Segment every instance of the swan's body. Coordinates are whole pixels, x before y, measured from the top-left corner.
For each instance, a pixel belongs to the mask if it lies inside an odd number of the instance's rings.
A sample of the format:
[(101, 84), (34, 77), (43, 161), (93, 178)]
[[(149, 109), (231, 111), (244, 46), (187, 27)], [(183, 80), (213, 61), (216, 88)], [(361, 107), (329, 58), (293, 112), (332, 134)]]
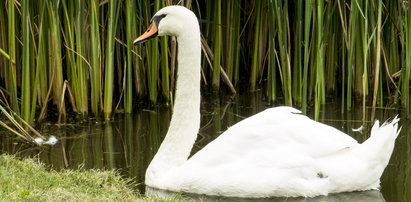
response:
[(201, 54), (200, 33), (197, 19), (193, 13), (184, 7), (171, 6), (162, 9), (155, 14), (151, 28), (134, 42), (143, 41), (155, 34), (176, 36), (178, 44), (178, 79), (174, 111), (168, 132), (159, 150), (146, 171), (146, 185), (154, 188), (202, 194), (243, 197), (306, 196), (326, 195), (330, 193), (375, 189), (379, 188), (379, 179), (390, 158), (398, 132), (397, 118), (390, 123), (383, 124), (380, 128), (378, 121), (373, 126), (370, 138), (360, 145), (354, 139), (336, 129), (310, 119), (292, 107), (279, 107), (268, 109), (244, 120), (231, 127), (212, 142), (188, 159), (192, 147), (196, 138), (200, 124), (200, 58)]

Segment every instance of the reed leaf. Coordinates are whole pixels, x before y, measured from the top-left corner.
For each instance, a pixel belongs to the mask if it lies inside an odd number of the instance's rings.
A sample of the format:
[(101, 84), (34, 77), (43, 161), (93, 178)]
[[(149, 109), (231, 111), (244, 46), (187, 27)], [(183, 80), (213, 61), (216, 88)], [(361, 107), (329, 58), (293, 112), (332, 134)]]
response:
[(91, 70), (90, 74), (91, 90), (91, 109), (93, 113), (97, 116), (100, 111), (100, 106), (99, 108), (101, 93), (101, 55), (100, 36), (99, 19), (100, 11), (99, 4), (99, 0), (91, 0), (89, 5), (89, 9), (90, 17), (89, 16), (90, 24), (90, 60)]
[(277, 27), (278, 33), (278, 41), (280, 56), (280, 60), (282, 84), (283, 95), (285, 99), (285, 104), (291, 106), (293, 98), (292, 97), (291, 74), (290, 60), (288, 53), (288, 42), (287, 38), (288, 34), (287, 22), (288, 14), (288, 9), (287, 4), (280, 1), (274, 1), (274, 10)]
[(374, 81), (373, 90), (372, 109), (372, 113), (371, 120), (373, 120), (375, 116), (375, 112), (377, 101), (378, 89), (381, 89), (379, 85), (380, 81), (380, 67), (381, 47), (381, 38), (382, 10), (382, 2), (378, 0), (378, 13), (377, 28), (376, 33), (377, 31), (376, 44), (376, 53), (375, 60)]
[(24, 47), (23, 45), (22, 62), (22, 90), (21, 88), (22, 93), (21, 114), (22, 118), (26, 121), (31, 122), (30, 118), (31, 110), (31, 91), (32, 93), (31, 79), (30, 74), (31, 76), (30, 68), (31, 70), (30, 63), (30, 44), (31, 46), (30, 39), (30, 15), (29, 11), (30, 5), (30, 0), (23, 0), (22, 3), (22, 23), (23, 41)]
[(292, 90), (294, 99), (299, 105), (302, 101), (302, 83), (303, 85), (302, 78), (303, 71), (302, 64), (302, 56), (303, 34), (303, 1), (298, 1), (297, 3), (296, 1), (296, 5), (295, 12), (296, 10), (295, 29), (294, 37), (293, 64), (292, 62), (293, 68), (293, 75), (292, 84), (293, 88)]
[[(269, 34), (268, 38), (269, 42), (269, 56), (268, 71), (267, 76), (268, 80), (267, 87), (269, 100), (270, 102), (274, 102), (276, 98), (276, 78), (277, 78), (276, 74), (277, 60), (275, 40), (276, 33), (275, 30), (274, 22), (270, 21), (269, 22), (268, 24), (269, 28)], [(274, 5), (271, 1), (269, 5), (269, 16), (271, 20), (275, 19), (274, 6)]]
[(406, 51), (405, 52), (405, 65), (402, 70), (401, 73), (402, 86), (401, 95), (401, 101), (402, 105), (406, 108), (407, 113), (409, 113), (409, 103), (410, 105), (409, 96), (409, 90), (411, 63), (411, 7), (409, 6), (404, 8), (405, 12), (404, 17), (402, 20), (403, 27), (403, 31), (405, 36), (405, 42), (404, 47)]
[(75, 19), (73, 20), (75, 23), (76, 47), (76, 61), (75, 65), (77, 81), (77, 89), (73, 89), (75, 93), (75, 97), (77, 98), (77, 104), (78, 112), (83, 116), (87, 115), (88, 111), (88, 83), (86, 79), (88, 76), (89, 69), (86, 65), (85, 60), (86, 53), (85, 48), (85, 40), (86, 36), (85, 27), (85, 1), (81, 0), (75, 0)]
[[(50, 53), (49, 60), (49, 69), (48, 67), (50, 77), (49, 78), (49, 83), (50, 83), (49, 87), (51, 90), (53, 99), (53, 103), (56, 105), (60, 115), (66, 116), (66, 110), (64, 102), (60, 101), (64, 100), (63, 96), (63, 75), (62, 52), (61, 54), (62, 48), (62, 42), (60, 32), (60, 24), (59, 7), (59, 3), (55, 1), (51, 2), (46, 1), (48, 13), (50, 29), (48, 38), (49, 37), (50, 41), (49, 46)], [(46, 100), (48, 97), (46, 94)]]
[(356, 2), (358, 0), (353, 0), (351, 3), (350, 25), (350, 35), (348, 36), (349, 44), (348, 51), (347, 72), (347, 88), (346, 105), (348, 110), (351, 110), (352, 100), (352, 84), (353, 76), (354, 62), (355, 58), (354, 58), (357, 35), (357, 30), (359, 26), (358, 23), (358, 15), (359, 9)]
[(317, 0), (316, 3), (316, 22), (315, 41), (316, 41), (314, 53), (315, 51), (315, 58), (316, 79), (315, 102), (315, 119), (318, 120), (319, 116), (320, 105), (324, 103), (325, 102), (325, 98), (324, 75), (324, 57), (323, 34), (323, 20), (322, 22), (323, 16), (322, 18), (323, 12), (323, 4), (324, 4), (323, 0)]
[(9, 62), (8, 63), (8, 68), (6, 68), (6, 89), (8, 90), (9, 94), (10, 103), (13, 110), (18, 114), (20, 114), (19, 106), (18, 103), (17, 98), (18, 100), (17, 93), (17, 72), (16, 63), (13, 63), (13, 61), (16, 61), (16, 47), (15, 20), (16, 16), (15, 15), (15, 0), (9, 0), (8, 3), (8, 51), (10, 58)]
[[(154, 13), (162, 7), (176, 3), (192, 9), (199, 19), (203, 49), (202, 82), (204, 91), (210, 89), (233, 93), (248, 90), (264, 89), (271, 103), (300, 106), (305, 114), (310, 106), (314, 106), (315, 118), (319, 117), (321, 106), (332, 94), (342, 100), (341, 109), (351, 109), (353, 102), (362, 101), (364, 121), (366, 117), (366, 108), (371, 104), (373, 109), (389, 102), (385, 99), (394, 96), (393, 103), (399, 103), (409, 112), (409, 92), (411, 57), (411, 31), (409, 7), (406, 1), (369, 1), (349, 0), (326, 1), (322, 0), (290, 1), (243, 1), (239, 0), (217, 1), (180, 1), (160, 0), (150, 1), (120, 0), (104, 1), (95, 0), (85, 1), (77, 0), (43, 1), (39, 2), (7, 0), (0, 3), (0, 32), (0, 90), (5, 93), (3, 98), (22, 119), (31, 123), (44, 119), (50, 110), (58, 110), (58, 117), (64, 117), (67, 111), (85, 117), (90, 113), (98, 117), (102, 111), (107, 119), (115, 111), (132, 112), (137, 103), (171, 103), (174, 89), (177, 47), (175, 38), (156, 38), (140, 46), (133, 46), (132, 40), (147, 28)], [(220, 89), (221, 81), (229, 87)], [(277, 99), (280, 95), (285, 99)]]
[(252, 56), (252, 60), (250, 72), (250, 90), (255, 91), (256, 89), (256, 85), (258, 73), (259, 65), (258, 61), (259, 55), (259, 48), (258, 50), (259, 43), (261, 19), (261, 7), (262, 1), (255, 1), (255, 6), (254, 10), (255, 16), (254, 30), (253, 43)]
[[(168, 46), (168, 37), (166, 36), (162, 37), (161, 38), (161, 48), (160, 46), (161, 52), (160, 50), (161, 56), (161, 83), (162, 93), (163, 99), (164, 97), (166, 101), (169, 101), (170, 97), (170, 91), (169, 82), (170, 84), (169, 77), (169, 65)], [(166, 6), (166, 2), (165, 0), (161, 0), (161, 7), (165, 7)]]
[(108, 4), (109, 8), (108, 19), (108, 24), (106, 40), (106, 44), (105, 65), (105, 69), (104, 92), (104, 116), (106, 119), (110, 118), (112, 113), (113, 107), (113, 101), (114, 79), (114, 45), (117, 26), (118, 22), (117, 21), (119, 13), (120, 1), (116, 0), (111, 0)]
[(302, 109), (303, 113), (307, 113), (308, 91), (308, 75), (309, 57), (310, 37), (310, 33), (312, 10), (314, 4), (314, 0), (307, 0), (305, 4), (304, 29), (304, 55), (303, 76), (303, 81), (302, 88), (303, 86), (302, 93)]
[(222, 12), (221, 5), (221, 0), (216, 0), (215, 3), (215, 9), (216, 7), (215, 14), (215, 25), (214, 46), (214, 58), (213, 67), (212, 82), (212, 86), (213, 90), (219, 90), (220, 86), (220, 69), (222, 53), (221, 51), (222, 49), (222, 29), (221, 10)]
[(132, 72), (133, 66), (133, 59), (132, 55), (133, 45), (133, 37), (137, 34), (133, 31), (136, 29), (132, 29), (132, 25), (135, 24), (135, 10), (134, 1), (130, 0), (125, 1), (126, 7), (126, 28), (127, 50), (127, 55), (126, 76), (125, 92), (124, 101), (124, 106), (125, 112), (130, 113), (132, 110), (132, 106), (133, 98), (132, 96), (133, 84), (132, 80), (133, 76)]
[(34, 121), (38, 102), (40, 107), (47, 106), (46, 94), (47, 90), (48, 83), (47, 78), (47, 56), (48, 54), (46, 48), (46, 44), (45, 42), (47, 38), (46, 21), (46, 13), (47, 11), (45, 2), (38, 3), (40, 12), (38, 40), (38, 45), (36, 57), (35, 72), (34, 83), (32, 86), (31, 110), (30, 116), (30, 120)]

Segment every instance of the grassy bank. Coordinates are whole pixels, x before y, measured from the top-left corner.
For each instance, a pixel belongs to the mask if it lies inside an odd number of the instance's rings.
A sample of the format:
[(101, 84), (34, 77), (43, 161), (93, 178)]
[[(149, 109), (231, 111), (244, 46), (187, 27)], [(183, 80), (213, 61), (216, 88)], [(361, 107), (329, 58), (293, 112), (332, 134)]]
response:
[(28, 201), (168, 201), (160, 198), (145, 198), (138, 194), (133, 188), (133, 184), (129, 181), (122, 179), (116, 172), (112, 171), (84, 170), (77, 171), (67, 170), (58, 172), (54, 171), (48, 171), (45, 166), (34, 159), (30, 159), (18, 160), (16, 157), (8, 155), (1, 155), (0, 158), (0, 201), (7, 201), (23, 200)]

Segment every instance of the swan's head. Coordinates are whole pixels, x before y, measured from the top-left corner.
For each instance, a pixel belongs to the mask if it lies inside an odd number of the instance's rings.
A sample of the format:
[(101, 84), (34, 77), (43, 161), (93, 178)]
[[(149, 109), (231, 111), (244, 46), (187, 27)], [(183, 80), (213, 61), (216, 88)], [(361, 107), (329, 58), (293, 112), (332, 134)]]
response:
[(194, 13), (190, 10), (182, 6), (169, 6), (161, 9), (154, 15), (151, 21), (151, 24), (146, 32), (134, 40), (134, 45), (145, 41), (158, 35), (159, 36), (167, 35), (180, 37), (184, 33), (190, 31), (194, 28), (198, 28), (198, 22), (196, 17)]

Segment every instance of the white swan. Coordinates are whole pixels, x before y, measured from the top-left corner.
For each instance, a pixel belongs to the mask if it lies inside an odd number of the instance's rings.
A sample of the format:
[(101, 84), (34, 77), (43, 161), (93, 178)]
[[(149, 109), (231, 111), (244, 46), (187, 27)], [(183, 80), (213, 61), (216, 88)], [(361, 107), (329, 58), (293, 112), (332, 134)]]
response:
[(242, 121), (231, 127), (212, 142), (188, 159), (200, 126), (200, 63), (201, 49), (199, 24), (194, 13), (182, 6), (169, 6), (158, 11), (152, 19), (152, 24), (148, 30), (133, 42), (138, 43), (157, 35), (171, 35), (177, 37), (178, 47), (178, 78), (174, 110), (168, 132), (157, 153), (147, 169), (145, 181), (147, 186), (167, 190), (212, 195), (244, 197), (304, 196), (309, 197), (333, 193), (375, 189), (379, 188), (379, 180), (390, 158), (398, 132), (398, 118), (381, 126), (377, 120), (372, 129), (370, 138), (361, 144), (339, 130), (312, 120), (301, 114), (299, 110), (289, 107), (279, 107), (268, 109)]

